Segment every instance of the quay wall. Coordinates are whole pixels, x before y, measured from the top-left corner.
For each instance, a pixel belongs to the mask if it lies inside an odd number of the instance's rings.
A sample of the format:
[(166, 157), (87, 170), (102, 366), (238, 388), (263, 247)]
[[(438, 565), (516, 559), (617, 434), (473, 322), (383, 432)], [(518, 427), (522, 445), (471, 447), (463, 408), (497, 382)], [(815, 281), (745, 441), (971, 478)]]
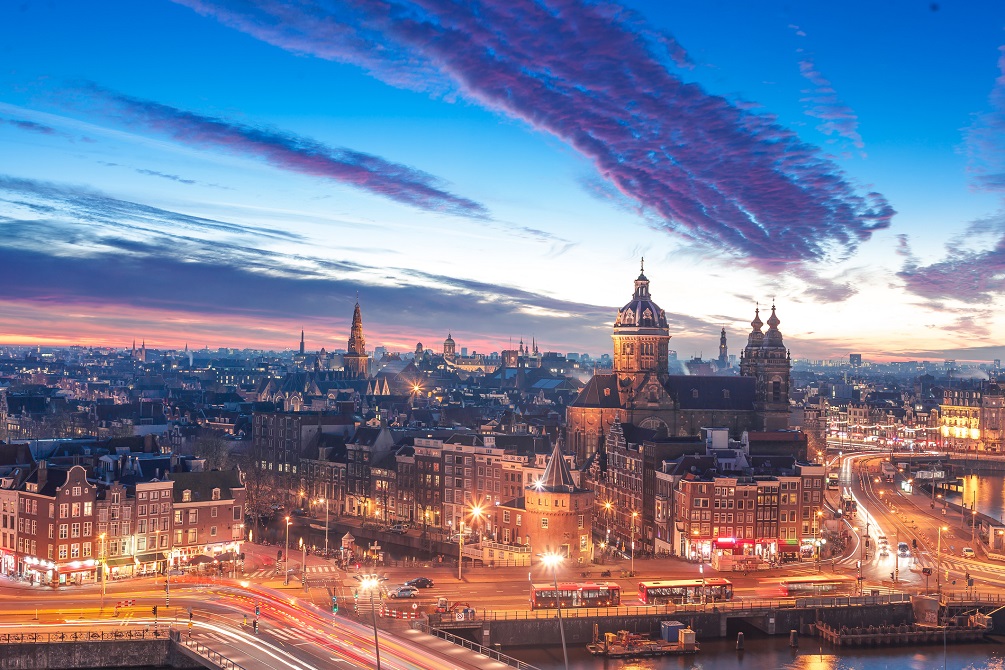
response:
[(197, 658), (187, 655), (170, 639), (153, 640), (85, 641), (58, 643), (32, 642), (3, 644), (0, 648), (0, 670), (88, 670), (102, 668), (165, 667), (184, 669), (205, 667)]
[[(622, 630), (638, 633), (658, 635), (661, 621), (678, 620), (688, 625), (695, 631), (698, 640), (725, 637), (730, 634), (728, 627), (729, 619), (738, 619), (770, 635), (788, 635), (790, 630), (796, 630), (805, 635), (818, 620), (838, 629), (843, 625), (864, 627), (913, 623), (913, 615), (910, 602), (878, 605), (857, 605), (845, 607), (796, 608), (753, 613), (727, 612), (681, 612), (657, 615), (631, 615), (563, 618), (566, 642), (570, 644), (585, 644), (592, 641), (595, 623), (600, 633)], [(553, 644), (561, 637), (557, 617), (543, 619), (499, 620), (483, 621), (480, 635), (475, 633), (475, 639), (484, 645), (523, 646)]]

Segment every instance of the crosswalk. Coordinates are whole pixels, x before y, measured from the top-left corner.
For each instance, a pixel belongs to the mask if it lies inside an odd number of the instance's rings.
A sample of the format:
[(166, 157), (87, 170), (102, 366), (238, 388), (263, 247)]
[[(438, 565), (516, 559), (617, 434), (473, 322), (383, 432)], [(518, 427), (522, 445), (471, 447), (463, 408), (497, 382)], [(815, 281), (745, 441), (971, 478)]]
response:
[[(293, 641), (302, 642), (303, 638), (292, 632), (279, 628), (268, 627), (270, 628), (259, 629), (263, 632), (286, 641)], [(198, 636), (204, 640), (211, 641), (217, 643), (230, 644), (235, 641), (226, 636), (216, 632), (208, 631), (202, 631)]]
[[(331, 565), (308, 565), (306, 571), (308, 575), (320, 575), (335, 576), (338, 572), (338, 568)], [(278, 572), (273, 568), (261, 568), (246, 574), (253, 579), (266, 579), (278, 576), (282, 576), (282, 568)], [(295, 575), (299, 576), (299, 569), (295, 572), (291, 572), (291, 576)], [(295, 567), (291, 565), (291, 571)]]

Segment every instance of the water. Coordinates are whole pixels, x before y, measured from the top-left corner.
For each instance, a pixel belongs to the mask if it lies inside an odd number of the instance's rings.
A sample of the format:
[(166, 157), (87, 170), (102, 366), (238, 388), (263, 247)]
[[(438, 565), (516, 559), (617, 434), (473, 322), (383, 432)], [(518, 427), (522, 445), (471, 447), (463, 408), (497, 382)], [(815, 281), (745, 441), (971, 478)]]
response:
[(971, 475), (962, 477), (963, 487), (962, 497), (959, 493), (948, 493), (947, 499), (956, 503), (964, 502), (969, 507), (974, 503), (976, 494), (977, 511), (997, 519), (1002, 520), (1005, 513), (1005, 475)]
[[(986, 643), (951, 645), (944, 650), (940, 645), (905, 648), (853, 649), (821, 646), (815, 638), (801, 637), (799, 649), (790, 649), (787, 636), (753, 639), (748, 635), (743, 653), (735, 652), (735, 639), (719, 639), (700, 641), (701, 651), (695, 656), (670, 657), (627, 661), (594, 658), (579, 644), (569, 646), (569, 668), (573, 670), (753, 670), (769, 669), (790, 670), (937, 670), (1005, 670), (1005, 638)], [(512, 648), (502, 651), (543, 670), (564, 670), (561, 646), (538, 649)]]

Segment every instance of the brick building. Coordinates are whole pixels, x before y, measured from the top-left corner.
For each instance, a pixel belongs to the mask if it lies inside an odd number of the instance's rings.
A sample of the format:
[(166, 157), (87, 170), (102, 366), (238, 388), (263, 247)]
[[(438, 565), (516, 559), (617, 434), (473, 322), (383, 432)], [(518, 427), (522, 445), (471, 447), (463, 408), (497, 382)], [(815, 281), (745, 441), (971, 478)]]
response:
[(170, 480), (173, 484), (173, 552), (182, 565), (198, 556), (205, 556), (223, 561), (239, 558), (244, 539), (244, 516), (245, 490), (242, 476), (239, 470), (171, 473)]

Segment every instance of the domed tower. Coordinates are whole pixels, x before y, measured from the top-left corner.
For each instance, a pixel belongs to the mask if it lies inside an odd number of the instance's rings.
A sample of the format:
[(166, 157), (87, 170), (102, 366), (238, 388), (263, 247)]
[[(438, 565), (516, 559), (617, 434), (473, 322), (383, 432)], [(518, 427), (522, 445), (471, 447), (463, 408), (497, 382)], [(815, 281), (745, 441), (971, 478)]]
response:
[(652, 299), (649, 292), (649, 279), (644, 274), (644, 261), (636, 282), (632, 300), (619, 310), (613, 327), (614, 353), (614, 372), (622, 379), (629, 377), (636, 381), (646, 373), (652, 372), (660, 376), (666, 375), (668, 366), (668, 345), (670, 338), (668, 325), (665, 313)]
[(368, 377), (368, 364), (369, 358), (366, 352), (361, 316), (360, 306), (357, 300), (355, 305), (350, 336), (348, 342), (347, 353), (343, 355), (344, 367), (346, 374), (351, 377)]
[(755, 311), (755, 318), (752, 322), (753, 329), (748, 337), (748, 343), (743, 352), (741, 362), (741, 375), (755, 377), (755, 409), (761, 416), (764, 430), (780, 430), (789, 428), (789, 387), (791, 364), (789, 353), (784, 345), (782, 334), (778, 328), (780, 323), (774, 303), (771, 308), (771, 314), (767, 321), (768, 328), (767, 332), (761, 333), (762, 322), (759, 317), (759, 309)]
[(444, 342), (443, 347), (443, 358), (448, 361), (454, 360), (456, 353), (456, 344), (449, 332), (448, 336)]
[(728, 351), (725, 327), (722, 327), (720, 338), (718, 363), (720, 368), (724, 368), (728, 367)]

